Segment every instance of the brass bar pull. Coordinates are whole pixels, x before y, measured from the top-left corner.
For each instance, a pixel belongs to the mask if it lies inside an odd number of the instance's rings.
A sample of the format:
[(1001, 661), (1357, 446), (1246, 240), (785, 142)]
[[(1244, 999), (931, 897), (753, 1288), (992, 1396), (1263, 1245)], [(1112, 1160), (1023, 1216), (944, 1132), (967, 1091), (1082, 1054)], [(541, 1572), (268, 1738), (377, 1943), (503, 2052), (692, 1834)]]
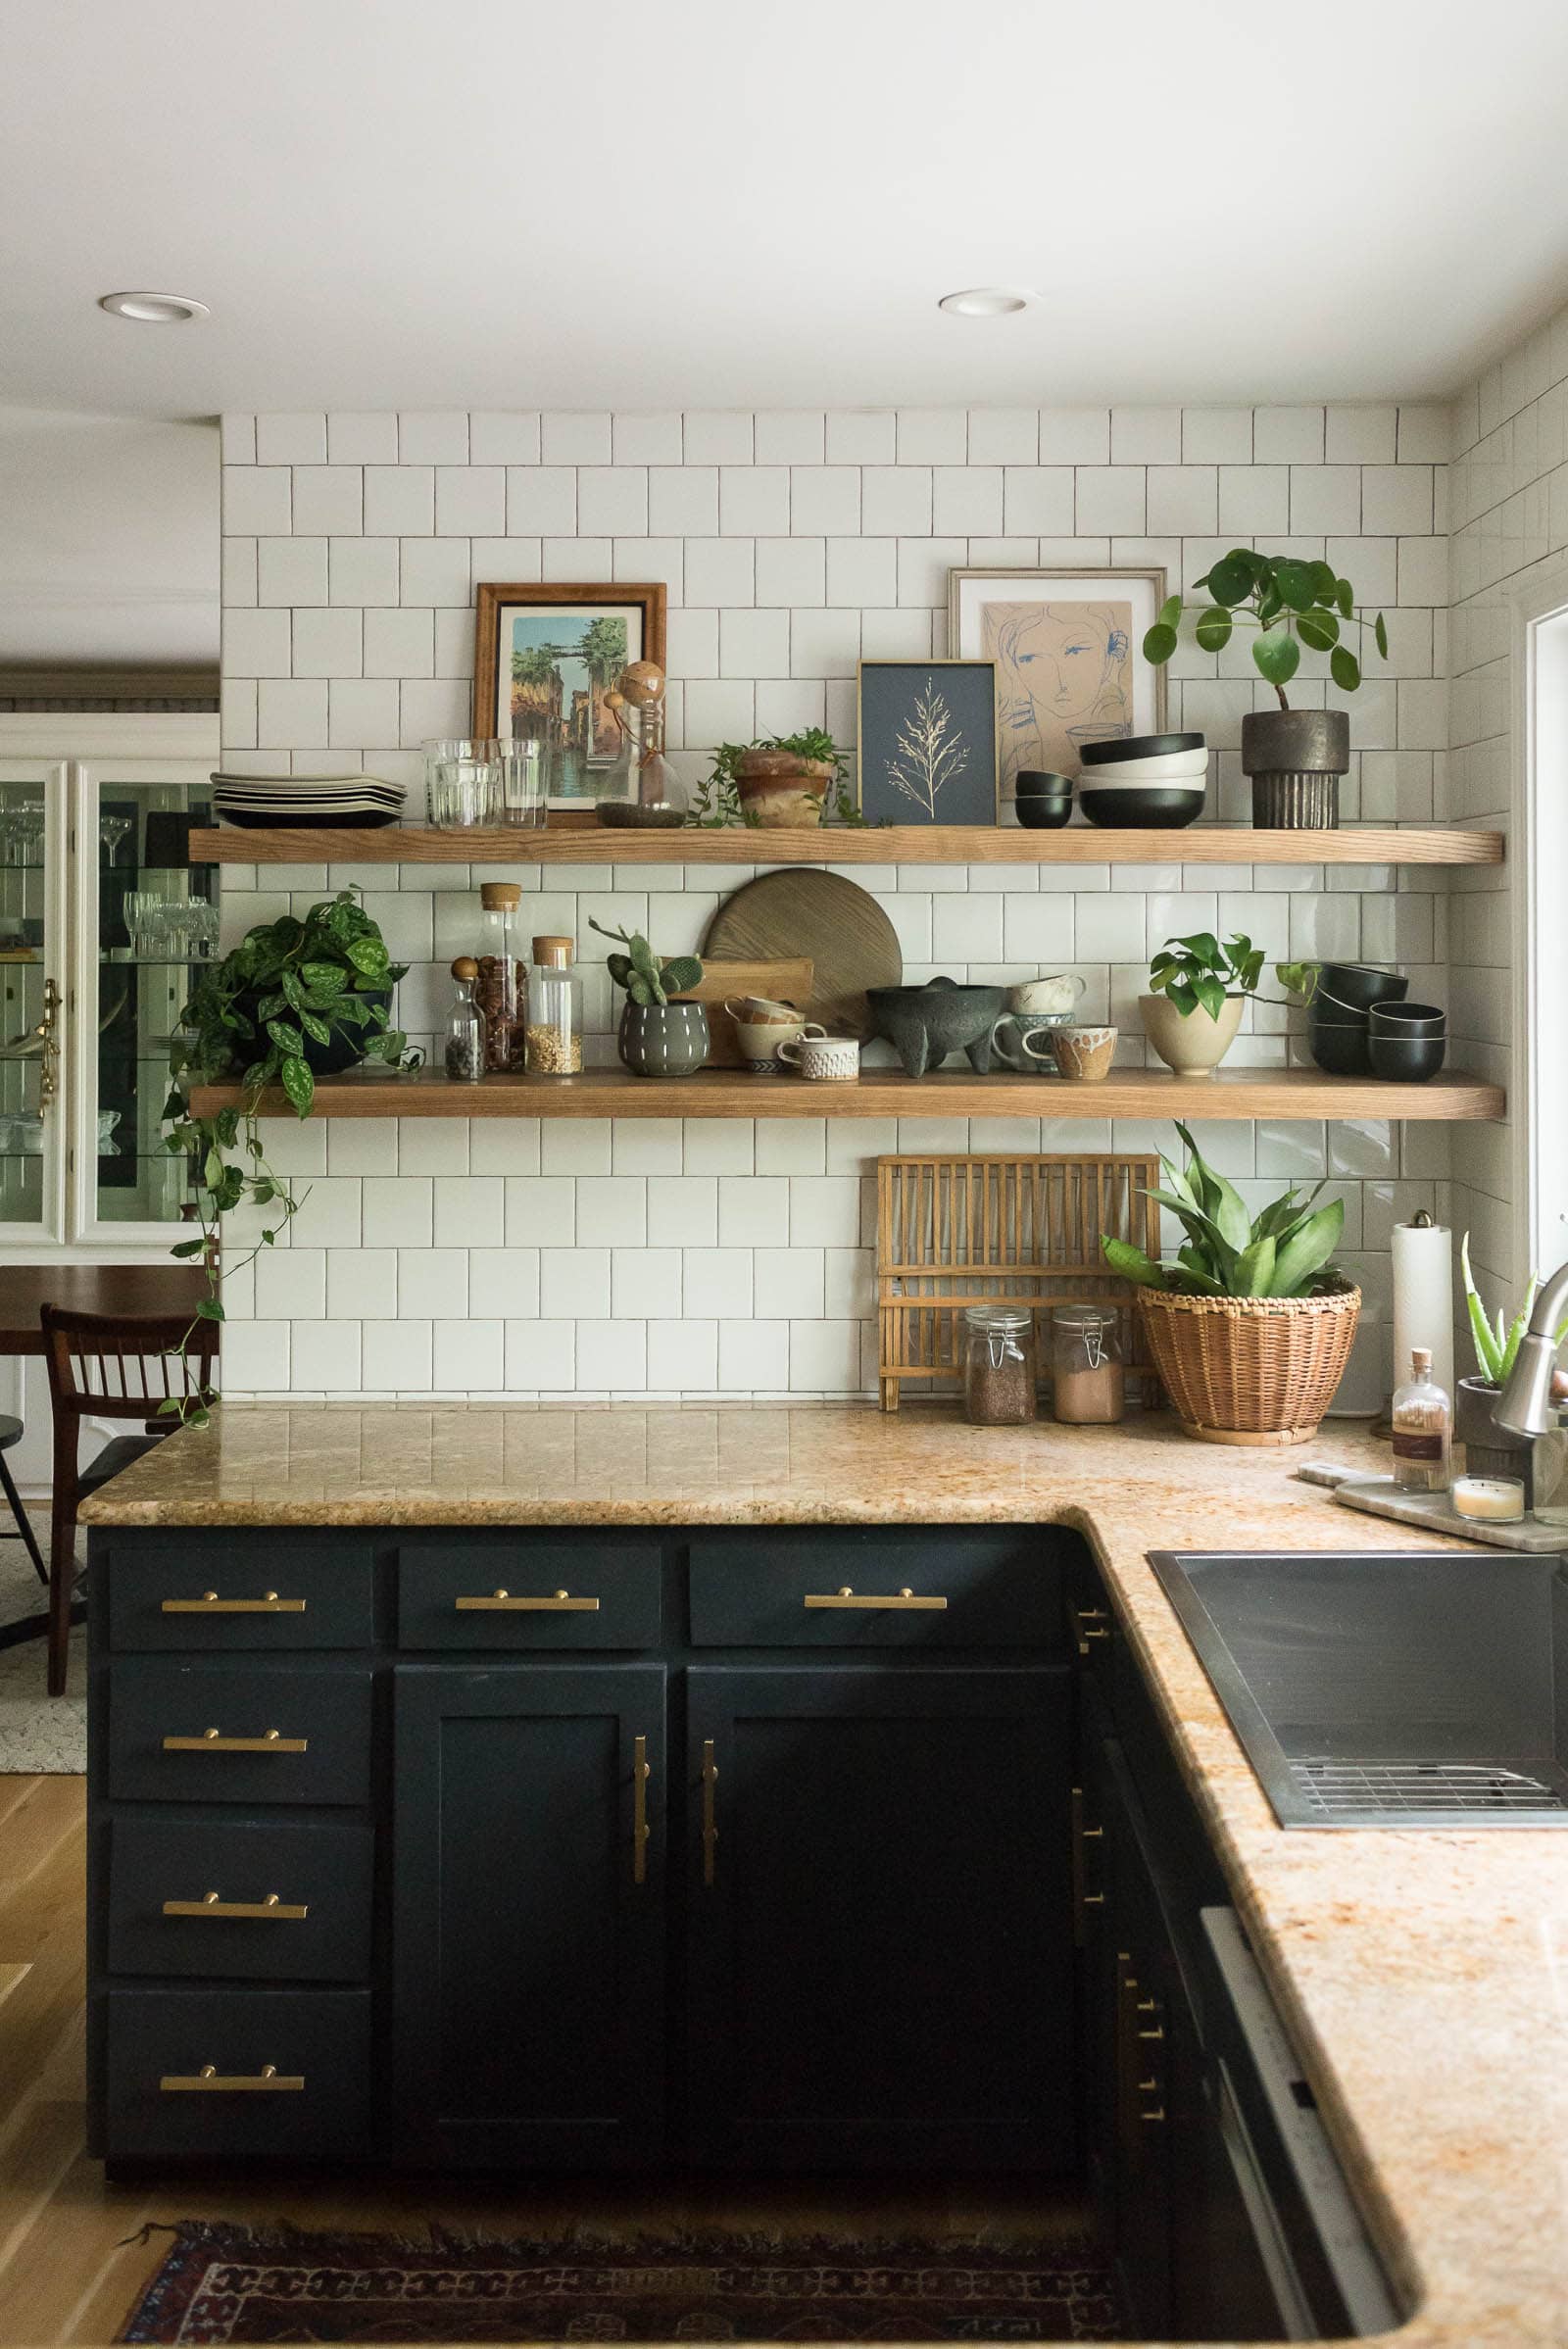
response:
[(857, 1594), (850, 1586), (844, 1586), (834, 1594), (808, 1593), (804, 1596), (803, 1605), (808, 1610), (899, 1609), (903, 1610), (945, 1611), (949, 1604), (947, 1596), (915, 1594), (909, 1587), (904, 1587), (895, 1594)]
[(217, 1891), (210, 1891), (200, 1900), (169, 1900), (162, 1903), (162, 1914), (167, 1917), (207, 1917), (266, 1921), (304, 1921), (308, 1914), (308, 1904), (285, 1904), (276, 1893), (270, 1894), (263, 1902), (224, 1902)]
[(160, 2078), (161, 2092), (299, 2092), (305, 2089), (304, 2076), (279, 2075), (275, 2066), (269, 2065), (256, 2075), (220, 2075), (213, 2065), (206, 2065), (198, 2075), (167, 2075)]
[(704, 1740), (702, 1773), (703, 1786), (703, 1880), (705, 1886), (711, 1887), (714, 1882), (716, 1845), (718, 1838), (716, 1819), (716, 1786), (718, 1778), (714, 1739)]
[(1162, 2105), (1152, 2110), (1141, 2111), (1139, 2117), (1141, 2122), (1148, 2124), (1164, 2124), (1166, 2117), (1165, 2111)]
[(1077, 1644), (1079, 1656), (1088, 1656), (1091, 1641), (1110, 1639), (1106, 1611), (1099, 1608), (1073, 1609), (1077, 1630)]
[(43, 1016), (33, 1032), (41, 1042), (39, 1084), (39, 1116), (46, 1114), (57, 1096), (59, 1045), (56, 1032), (62, 1000), (58, 985), (53, 978), (45, 978), (43, 992)]
[(193, 1599), (163, 1599), (160, 1610), (165, 1614), (221, 1615), (240, 1614), (302, 1614), (308, 1610), (306, 1599), (284, 1599), (274, 1590), (268, 1590), (262, 1597), (251, 1599), (222, 1599), (216, 1590), (210, 1590)]
[(1155, 2042), (1162, 2042), (1165, 2035), (1162, 2026), (1156, 2025), (1151, 2029), (1138, 2031), (1137, 2036), (1141, 2041)]
[(209, 1728), (200, 1736), (167, 1736), (161, 1740), (165, 1752), (236, 1752), (281, 1754), (304, 1754), (309, 1747), (305, 1737), (285, 1737), (274, 1728), (261, 1737), (242, 1737), (224, 1736), (216, 1728)]
[(564, 1588), (549, 1595), (528, 1595), (514, 1596), (502, 1587), (487, 1596), (460, 1595), (454, 1601), (456, 1611), (496, 1612), (513, 1611), (600, 1612), (601, 1600), (596, 1596), (572, 1596)]
[(647, 1798), (651, 1768), (647, 1755), (647, 1737), (639, 1735), (634, 1741), (633, 1786), (634, 1809), (633, 1841), (633, 1880), (635, 1884), (644, 1884), (647, 1875), (647, 1851), (651, 1831), (648, 1820)]

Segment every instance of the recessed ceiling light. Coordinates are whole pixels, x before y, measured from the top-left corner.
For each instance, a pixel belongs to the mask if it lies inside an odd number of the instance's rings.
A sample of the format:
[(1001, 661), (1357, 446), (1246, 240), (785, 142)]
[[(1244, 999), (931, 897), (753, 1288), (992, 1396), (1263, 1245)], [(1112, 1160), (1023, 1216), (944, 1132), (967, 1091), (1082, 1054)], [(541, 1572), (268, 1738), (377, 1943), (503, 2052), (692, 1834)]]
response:
[(940, 298), (939, 308), (951, 314), (970, 318), (993, 318), (1018, 312), (1026, 308), (1031, 297), (1021, 290), (1002, 287), (977, 287), (952, 292)]
[(173, 323), (204, 319), (210, 316), (209, 306), (195, 299), (171, 293), (138, 290), (111, 292), (99, 298), (98, 307), (111, 314), (140, 322)]

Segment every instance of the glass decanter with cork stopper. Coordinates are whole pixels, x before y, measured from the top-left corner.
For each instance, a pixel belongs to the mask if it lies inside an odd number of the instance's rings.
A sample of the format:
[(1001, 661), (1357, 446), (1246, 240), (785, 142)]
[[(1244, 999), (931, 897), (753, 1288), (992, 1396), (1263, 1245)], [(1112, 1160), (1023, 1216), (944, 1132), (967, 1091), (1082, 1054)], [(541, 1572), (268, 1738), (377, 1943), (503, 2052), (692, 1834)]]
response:
[(495, 1074), (522, 1069), (524, 1062), (524, 1019), (526, 969), (518, 951), (514, 919), (522, 892), (517, 884), (494, 883), (481, 885), (482, 933), (476, 1000), (485, 1021), (488, 1069)]
[(1451, 1405), (1446, 1392), (1432, 1379), (1432, 1354), (1428, 1348), (1412, 1349), (1410, 1378), (1396, 1391), (1392, 1404), (1393, 1480), (1397, 1490), (1412, 1493), (1446, 1492), (1450, 1484)]
[(536, 936), (532, 942), (533, 964), (527, 979), (526, 1066), (530, 1075), (570, 1076), (581, 1072), (583, 1064), (582, 1028), (582, 983), (573, 966), (574, 942), (568, 936)]
[(478, 964), (472, 956), (460, 956), (451, 963), (451, 975), (457, 983), (457, 997), (447, 1016), (444, 1060), (446, 1075), (451, 1081), (477, 1082), (484, 1076), (486, 1065), (486, 1037), (484, 1016), (473, 996), (479, 974)]

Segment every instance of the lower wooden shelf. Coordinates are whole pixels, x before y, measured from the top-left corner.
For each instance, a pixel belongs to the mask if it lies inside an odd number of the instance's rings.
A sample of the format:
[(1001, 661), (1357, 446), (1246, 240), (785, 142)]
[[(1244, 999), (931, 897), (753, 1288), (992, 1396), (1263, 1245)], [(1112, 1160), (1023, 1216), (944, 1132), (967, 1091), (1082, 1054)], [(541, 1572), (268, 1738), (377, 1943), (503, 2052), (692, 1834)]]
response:
[[(1446, 1073), (1421, 1085), (1329, 1076), (1314, 1070), (1223, 1069), (1207, 1080), (1179, 1079), (1164, 1069), (1120, 1069), (1097, 1083), (951, 1068), (912, 1080), (900, 1070), (872, 1070), (852, 1081), (811, 1083), (785, 1076), (760, 1078), (743, 1071), (708, 1070), (686, 1078), (643, 1079), (617, 1068), (567, 1078), (498, 1075), (471, 1086), (453, 1082), (437, 1069), (401, 1077), (354, 1074), (318, 1080), (313, 1115), (329, 1117), (618, 1118), (1017, 1116), (1088, 1119), (1174, 1116), (1226, 1119), (1349, 1117), (1443, 1121), (1495, 1119), (1505, 1114), (1504, 1088), (1461, 1073)], [(196, 1087), (192, 1099), (196, 1113), (207, 1116), (241, 1101), (238, 1087)], [(263, 1115), (294, 1114), (278, 1090), (262, 1097)]]

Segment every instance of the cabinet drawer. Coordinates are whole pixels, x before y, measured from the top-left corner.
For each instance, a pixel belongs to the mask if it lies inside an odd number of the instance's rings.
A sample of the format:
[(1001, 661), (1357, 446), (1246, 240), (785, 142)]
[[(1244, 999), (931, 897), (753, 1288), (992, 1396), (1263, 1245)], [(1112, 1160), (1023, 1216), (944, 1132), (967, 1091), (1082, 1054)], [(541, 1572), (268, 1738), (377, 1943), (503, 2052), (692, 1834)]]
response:
[(733, 1536), (699, 1536), (692, 1542), (690, 1573), (691, 1637), (694, 1644), (837, 1648), (983, 1646), (1058, 1651), (1063, 1645), (1059, 1550), (1051, 1530), (1014, 1529), (800, 1528)]
[(150, 1540), (114, 1533), (93, 1540), (93, 1576), (107, 1558), (111, 1644), (119, 1650), (158, 1649), (217, 1653), (238, 1650), (282, 1651), (368, 1646), (372, 1639), (371, 1555), (368, 1543), (286, 1532), (165, 1533)]
[(400, 1547), (397, 1558), (399, 1645), (404, 1648), (487, 1650), (642, 1648), (658, 1643), (661, 1632), (661, 1545), (657, 1541), (609, 1539), (594, 1531), (411, 1542)]
[[(357, 1825), (164, 1822), (121, 1817), (112, 1826), (108, 1961), (113, 1974), (291, 1981), (357, 1981), (368, 1977), (371, 1940), (371, 1832)], [(198, 1912), (171, 1915), (169, 1905)]]
[(369, 1785), (371, 1677), (368, 1669), (129, 1660), (118, 1663), (111, 1680), (108, 1792), (116, 1799), (262, 1804), (362, 1803)]
[[(108, 1996), (105, 2148), (109, 2160), (284, 2156), (307, 2160), (360, 2156), (368, 2150), (369, 2107), (369, 1995), (368, 1991), (156, 1990), (115, 1989)], [(198, 2080), (212, 2066), (213, 2086), (172, 2087), (169, 2081)]]

